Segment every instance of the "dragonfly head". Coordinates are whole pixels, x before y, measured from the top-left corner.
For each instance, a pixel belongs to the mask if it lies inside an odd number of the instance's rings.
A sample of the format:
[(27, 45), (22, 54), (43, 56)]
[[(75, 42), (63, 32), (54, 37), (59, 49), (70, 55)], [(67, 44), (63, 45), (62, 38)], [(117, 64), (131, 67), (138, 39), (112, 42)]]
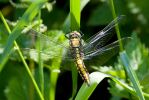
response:
[(82, 36), (79, 32), (75, 31), (72, 32), (66, 35), (66, 38), (70, 39), (79, 38), (79, 40)]

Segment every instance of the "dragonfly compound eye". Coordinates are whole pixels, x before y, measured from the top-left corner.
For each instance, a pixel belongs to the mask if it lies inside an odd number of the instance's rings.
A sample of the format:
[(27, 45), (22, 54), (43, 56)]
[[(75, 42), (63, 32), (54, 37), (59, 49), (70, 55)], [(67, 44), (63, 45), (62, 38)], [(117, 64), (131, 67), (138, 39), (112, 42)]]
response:
[(76, 38), (81, 38), (81, 34), (79, 32), (75, 31), (74, 31), (70, 33), (70, 37), (71, 39)]

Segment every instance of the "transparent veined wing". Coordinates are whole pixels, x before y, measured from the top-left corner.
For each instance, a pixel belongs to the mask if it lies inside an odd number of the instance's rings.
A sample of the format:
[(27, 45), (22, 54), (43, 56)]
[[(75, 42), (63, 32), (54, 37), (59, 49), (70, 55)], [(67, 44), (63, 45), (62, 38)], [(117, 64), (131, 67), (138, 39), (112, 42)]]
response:
[(118, 24), (121, 20), (122, 18), (123, 20), (124, 15), (122, 15), (116, 18), (102, 30), (97, 33), (90, 38), (86, 41), (87, 43), (84, 47), (83, 52), (84, 50), (84, 54), (85, 53), (92, 51), (94, 48), (94, 46), (95, 48), (98, 43), (98, 47), (101, 47), (105, 45), (112, 37), (114, 33), (115, 32), (112, 32), (113, 27)]
[[(112, 43), (102, 47), (102, 48), (99, 46), (100, 47), (96, 46), (94, 50), (84, 54), (84, 60), (85, 60), (92, 62), (89, 60), (95, 57), (96, 61), (101, 64), (105, 62), (111, 58), (112, 57), (119, 52), (120, 48), (119, 42), (123, 42), (122, 43), (124, 47), (131, 39), (130, 37), (125, 37), (127, 38), (123, 38), (120, 40), (118, 40)], [(96, 59), (97, 58), (99, 59)]]
[[(32, 57), (37, 60), (38, 58), (38, 54), (40, 53), (42, 57), (42, 59), (50, 59), (54, 58), (63, 57), (63, 59), (72, 59), (72, 58), (68, 52), (66, 56), (66, 53), (67, 51), (70, 52), (68, 47), (69, 43), (68, 45), (68, 40), (66, 40), (63, 32), (61, 31), (56, 31), (48, 32), (50, 33), (45, 35), (40, 33), (39, 33), (34, 30), (30, 30), (29, 32), (21, 34), (21, 35), (17, 40), (19, 44), (19, 46), (22, 45), (21, 47), (20, 47), (25, 56), (30, 56), (31, 59)], [(38, 44), (40, 40), (40, 51), (36, 48), (38, 48)], [(20, 43), (23, 43), (23, 46), (22, 44)]]
[(23, 33), (22, 33), (20, 37), (26, 38), (26, 36), (29, 40), (33, 40), (30, 42), (34, 43), (38, 41), (39, 38), (41, 42), (42, 47), (43, 46), (45, 45), (45, 47), (47, 43), (47, 45), (51, 44), (53, 46), (58, 46), (62, 48), (68, 48), (68, 45), (70, 45), (66, 43), (69, 43), (65, 41), (68, 39), (65, 39), (64, 33), (61, 31), (52, 31), (46, 34), (44, 34), (40, 33), (35, 30), (31, 29), (29, 32)]

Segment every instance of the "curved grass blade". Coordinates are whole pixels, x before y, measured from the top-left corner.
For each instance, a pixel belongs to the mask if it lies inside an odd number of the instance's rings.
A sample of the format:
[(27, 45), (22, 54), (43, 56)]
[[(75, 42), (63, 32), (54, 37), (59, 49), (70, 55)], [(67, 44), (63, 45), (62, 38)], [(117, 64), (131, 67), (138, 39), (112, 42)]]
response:
[(90, 86), (86, 85), (88, 84), (83, 83), (82, 87), (80, 88), (79, 92), (78, 92), (76, 97), (75, 100), (88, 100), (88, 99), (94, 90), (97, 86), (104, 78), (109, 77), (107, 75), (99, 72), (94, 72), (90, 74)]
[[(79, 91), (76, 96), (75, 99), (76, 100), (88, 100), (91, 95), (97, 86), (99, 84), (100, 84), (101, 81), (105, 78), (109, 78), (113, 80), (116, 84), (118, 84), (124, 88), (129, 92), (135, 96), (137, 96), (136, 93), (133, 88), (122, 82), (116, 78), (106, 74), (99, 72), (94, 72), (90, 74), (90, 86), (89, 86), (85, 83), (83, 83), (83, 84), (79, 90)], [(149, 95), (145, 93), (142, 94), (147, 98), (149, 98)]]
[(145, 100), (144, 95), (143, 97), (143, 93), (140, 87), (141, 87), (137, 77), (131, 66), (129, 61), (130, 61), (125, 51), (124, 51), (120, 53), (120, 57), (125, 69), (126, 69), (128, 76), (130, 79), (133, 85), (137, 95), (140, 100)]
[[(71, 31), (78, 30), (80, 30), (80, 22), (81, 8), (80, 10), (81, 6), (80, 8), (81, 4), (80, 2), (82, 1), (78, 0), (70, 0), (70, 25)], [(72, 87), (73, 85), (72, 89), (73, 87), (72, 91), (73, 89), (72, 93), (72, 97), (71, 97), (72, 99), (75, 94), (76, 94), (77, 88), (77, 76), (78, 73), (76, 68), (73, 68), (72, 70), (72, 74), (73, 76), (72, 77)], [(76, 77), (76, 78), (73, 78), (74, 77)]]

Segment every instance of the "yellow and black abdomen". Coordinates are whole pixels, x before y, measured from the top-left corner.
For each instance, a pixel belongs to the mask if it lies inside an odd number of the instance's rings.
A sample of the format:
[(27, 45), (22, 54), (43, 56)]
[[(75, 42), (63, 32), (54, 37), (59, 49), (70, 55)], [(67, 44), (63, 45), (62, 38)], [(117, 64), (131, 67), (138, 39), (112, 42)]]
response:
[(89, 85), (89, 74), (84, 64), (83, 59), (82, 45), (81, 40), (80, 33), (79, 33), (75, 31), (71, 33), (70, 34), (70, 38), (69, 36), (70, 42), (69, 40), (70, 44), (70, 47), (71, 53), (75, 61), (77, 68), (77, 69), (79, 72), (79, 73), (84, 81)]
[(74, 48), (75, 50), (73, 51), (77, 51), (75, 53), (75, 58), (74, 56), (75, 60), (75, 61), (77, 68), (77, 69), (79, 72), (79, 73), (84, 81), (88, 84), (89, 84), (89, 74), (84, 64), (82, 56), (79, 51), (79, 48)]

